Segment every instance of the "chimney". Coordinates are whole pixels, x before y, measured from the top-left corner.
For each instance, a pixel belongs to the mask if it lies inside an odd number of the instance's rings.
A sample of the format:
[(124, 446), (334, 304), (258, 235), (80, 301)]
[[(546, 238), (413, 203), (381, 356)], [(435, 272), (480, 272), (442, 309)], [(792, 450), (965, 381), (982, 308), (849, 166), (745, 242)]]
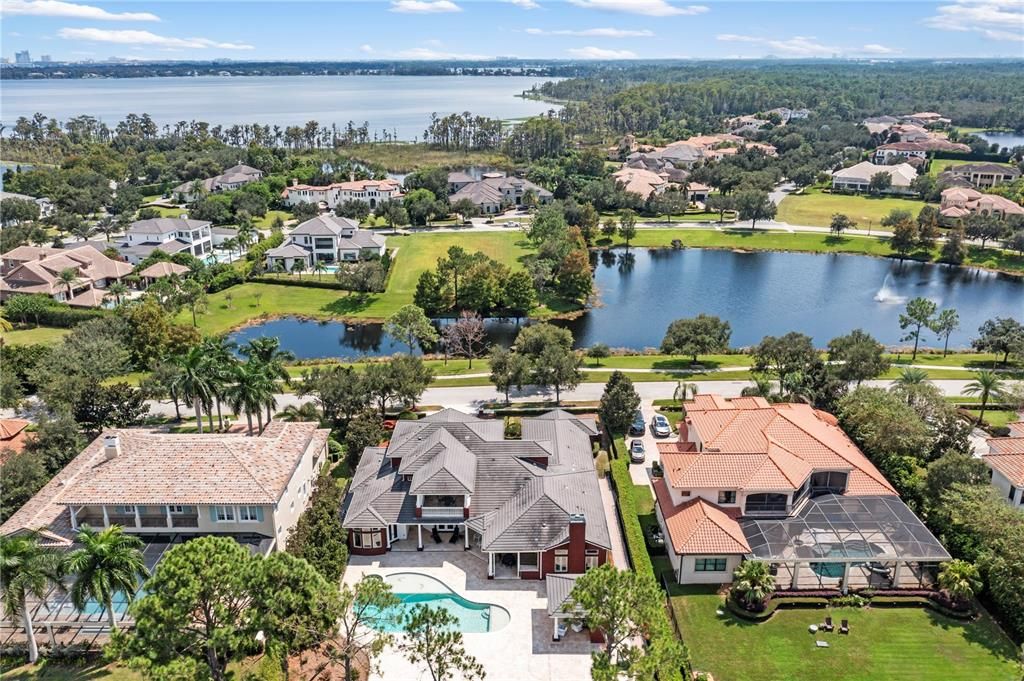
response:
[(578, 550), (582, 553), (585, 542), (585, 534), (586, 522), (584, 514), (571, 514), (569, 518), (569, 545), (571, 554)]
[(106, 460), (114, 460), (121, 452), (119, 437), (116, 435), (104, 436), (103, 449)]
[(354, 171), (350, 170), (349, 175), (349, 181), (351, 182), (355, 182)]
[(294, 187), (298, 185), (298, 179), (296, 178), (292, 178), (291, 182), (291, 186)]

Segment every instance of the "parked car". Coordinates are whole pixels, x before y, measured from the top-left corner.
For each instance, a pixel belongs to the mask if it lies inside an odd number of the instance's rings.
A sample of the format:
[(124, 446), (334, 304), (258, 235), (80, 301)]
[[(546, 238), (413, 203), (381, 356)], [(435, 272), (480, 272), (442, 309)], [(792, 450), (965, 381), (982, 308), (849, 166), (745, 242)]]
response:
[(652, 417), (651, 424), (651, 431), (654, 436), (661, 438), (670, 437), (672, 434), (672, 429), (666, 417), (661, 414), (656, 414)]
[(634, 418), (629, 429), (629, 435), (634, 436), (643, 436), (646, 432), (646, 427), (642, 412), (638, 410), (634, 413)]
[(506, 223), (506, 227), (513, 228), (517, 228), (521, 227), (521, 223), (517, 221), (509, 221)]
[(648, 525), (646, 529), (646, 540), (649, 547), (654, 548), (664, 548), (665, 542), (660, 526), (656, 525)]
[(643, 442), (638, 439), (633, 439), (630, 444), (630, 461), (633, 463), (643, 463), (645, 460), (645, 450)]

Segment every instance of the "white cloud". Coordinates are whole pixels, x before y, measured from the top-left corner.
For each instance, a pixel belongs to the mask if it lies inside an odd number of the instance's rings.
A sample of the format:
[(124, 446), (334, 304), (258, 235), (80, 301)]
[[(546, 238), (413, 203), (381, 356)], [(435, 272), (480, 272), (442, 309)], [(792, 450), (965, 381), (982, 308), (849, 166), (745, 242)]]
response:
[[(1024, 0), (955, 0), (954, 4), (942, 5), (936, 8), (937, 14), (924, 20), (925, 25), (935, 29), (962, 32), (977, 32), (992, 40), (1024, 41)], [(1006, 30), (1016, 26), (1018, 30)]]
[(551, 30), (536, 28), (529, 28), (524, 31), (531, 35), (575, 36), (594, 37), (621, 38), (632, 37), (649, 37), (654, 35), (653, 31), (644, 29), (640, 30), (634, 30), (610, 28), (597, 28), (576, 30), (566, 29)]
[(539, 8), (541, 6), (533, 0), (503, 0), (506, 2), (517, 6), (525, 10), (530, 10)]
[(769, 39), (756, 36), (733, 34), (718, 34), (715, 39), (725, 42), (742, 42), (761, 45), (784, 56), (803, 57), (824, 57), (841, 51), (838, 47), (821, 44), (815, 37), (796, 36), (786, 39)]
[(359, 47), (359, 50), (365, 53), (373, 53), (374, 49), (371, 45), (367, 44), (364, 44)]
[(495, 57), (486, 55), (456, 53), (421, 47), (404, 50), (396, 53), (394, 57), (399, 59), (420, 60), (458, 60), (477, 61), (493, 59)]
[(160, 21), (159, 17), (151, 13), (145, 12), (127, 12), (113, 13), (98, 7), (54, 0), (4, 0), (0, 5), (0, 14), (13, 16), (18, 15), (56, 17), (109, 21)]
[(591, 46), (571, 49), (567, 52), (577, 58), (586, 59), (609, 60), (614, 59), (634, 59), (638, 55), (628, 50), (619, 50), (607, 49)]
[(645, 15), (651, 16), (696, 15), (708, 12), (709, 8), (702, 5), (694, 5), (682, 6), (670, 4), (664, 0), (569, 0), (572, 4), (585, 8)]
[(7, 33), (8, 36), (13, 38), (22, 37), (22, 33), (13, 31)]
[(212, 48), (230, 50), (250, 50), (255, 48), (251, 45), (240, 43), (220, 42), (205, 38), (178, 38), (158, 35), (148, 31), (140, 30), (110, 30), (94, 28), (63, 28), (58, 31), (58, 37), (73, 40), (78, 40), (126, 45), (139, 45), (159, 47), (202, 49)]
[(438, 13), (461, 12), (461, 8), (453, 2), (449, 0), (392, 0), (390, 11), (400, 13), (414, 13), (418, 14), (433, 13)]
[(896, 48), (892, 48), (879, 44), (865, 44), (861, 47), (860, 52), (875, 55), (892, 55), (899, 54), (902, 50)]

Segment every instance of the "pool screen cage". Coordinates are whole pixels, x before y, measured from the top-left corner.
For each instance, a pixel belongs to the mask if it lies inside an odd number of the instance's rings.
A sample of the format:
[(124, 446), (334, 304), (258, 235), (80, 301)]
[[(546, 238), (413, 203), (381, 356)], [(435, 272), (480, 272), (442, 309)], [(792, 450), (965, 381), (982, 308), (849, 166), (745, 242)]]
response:
[(808, 500), (794, 517), (779, 519), (753, 519), (741, 521), (741, 527), (751, 548), (752, 557), (770, 564), (779, 589), (834, 588), (920, 588), (933, 586), (938, 564), (951, 558), (948, 552), (908, 507), (897, 496), (847, 496), (828, 494)]

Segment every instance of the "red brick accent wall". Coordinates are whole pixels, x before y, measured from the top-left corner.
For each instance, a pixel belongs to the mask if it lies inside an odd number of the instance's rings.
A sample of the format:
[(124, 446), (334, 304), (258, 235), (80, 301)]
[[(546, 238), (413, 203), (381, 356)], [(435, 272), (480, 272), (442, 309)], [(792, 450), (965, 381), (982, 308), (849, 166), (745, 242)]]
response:
[(348, 529), (348, 545), (350, 554), (355, 555), (380, 555), (387, 552), (385, 529), (373, 530), (380, 536), (381, 546), (378, 548), (354, 547), (353, 534), (361, 530)]
[(570, 541), (560, 546), (550, 549), (542, 553), (541, 559), (542, 575), (556, 574), (554, 568), (555, 550), (568, 549), (568, 574), (582, 574), (585, 570), (586, 549), (597, 549), (598, 566), (608, 561), (609, 552), (602, 548), (585, 543), (581, 546), (573, 547)]

